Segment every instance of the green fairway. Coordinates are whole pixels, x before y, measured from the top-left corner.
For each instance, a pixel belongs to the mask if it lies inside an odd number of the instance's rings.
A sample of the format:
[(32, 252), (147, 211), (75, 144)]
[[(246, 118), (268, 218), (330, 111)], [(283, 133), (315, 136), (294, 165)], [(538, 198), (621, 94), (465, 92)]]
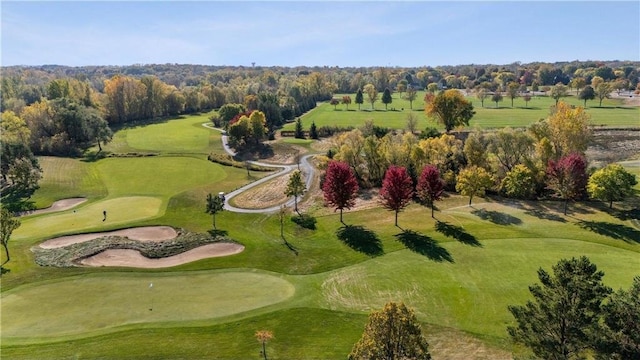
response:
[(117, 274), (73, 277), (67, 280), (26, 286), (2, 293), (2, 331), (3, 343), (10, 338), (53, 338), (65, 335), (89, 334), (93, 332), (126, 325), (147, 323), (203, 320), (227, 316), (283, 301), (295, 294), (293, 285), (278, 277), (262, 273), (250, 272), (215, 272), (166, 275), (150, 275)]
[[(210, 258), (166, 269), (37, 267), (30, 247), (56, 235), (108, 230), (145, 225), (167, 225), (193, 232), (212, 231), (212, 217), (204, 211), (207, 193), (229, 192), (268, 174), (218, 165), (205, 159), (208, 152), (222, 151), (219, 132), (202, 127), (206, 114), (118, 130), (107, 151), (112, 157), (89, 161), (43, 157), (44, 178), (33, 199), (44, 206), (65, 197), (88, 197), (88, 201), (71, 210), (23, 217), (10, 242), (11, 259), (2, 278), (2, 356), (13, 359), (119, 358), (175, 358), (258, 359), (260, 347), (253, 334), (258, 330), (274, 330), (275, 337), (268, 345), (270, 359), (344, 359), (362, 332), (368, 312), (390, 301), (403, 301), (415, 310), (433, 347), (433, 358), (506, 358), (513, 349), (505, 328), (513, 322), (506, 305), (523, 303), (530, 297), (527, 286), (537, 282), (536, 271), (540, 266), (548, 270), (561, 258), (586, 255), (605, 273), (604, 282), (615, 289), (629, 286), (640, 268), (640, 233), (631, 202), (619, 202), (612, 211), (599, 201), (570, 203), (568, 216), (562, 215), (562, 202), (474, 197), (473, 206), (467, 206), (468, 198), (451, 193), (437, 204), (434, 220), (427, 208), (413, 203), (398, 215), (399, 227), (394, 226), (394, 213), (377, 206), (344, 212), (345, 227), (336, 212), (317, 203), (303, 211), (316, 219), (315, 229), (302, 228), (286, 216), (281, 224), (278, 214), (242, 214), (225, 211), (216, 214), (217, 231), (244, 245), (244, 251), (233, 256)], [(326, 116), (327, 125), (337, 113), (359, 115), (387, 116), (375, 125), (403, 128), (408, 111), (336, 111), (325, 103), (305, 116)], [(517, 122), (498, 115), (520, 112), (538, 116), (547, 110), (477, 108), (478, 115), (495, 113), (491, 121)], [(277, 154), (289, 154), (301, 147), (312, 149), (312, 140), (286, 139), (272, 147)], [(421, 110), (416, 111), (421, 129), (429, 125)], [(639, 176), (637, 161), (623, 164)], [(136, 157), (128, 152), (155, 153), (151, 156)], [(107, 220), (103, 222), (102, 211), (107, 210)], [(622, 112), (637, 110), (609, 109)]]
[[(157, 197), (139, 196), (131, 196), (114, 198), (80, 207), (74, 210), (68, 210), (64, 212), (31, 217), (23, 220), (23, 225), (14, 232), (13, 239), (18, 240), (41, 237), (54, 237), (58, 235), (79, 232), (97, 231), (106, 227), (122, 226), (135, 221), (159, 216), (163, 212), (162, 199)], [(107, 211), (107, 220), (103, 222), (103, 211)]]
[[(388, 128), (401, 129), (406, 127), (407, 117), (411, 112), (418, 118), (417, 129), (421, 130), (427, 127), (434, 127), (444, 130), (442, 126), (426, 116), (423, 110), (425, 91), (418, 92), (416, 99), (413, 103), (413, 112), (409, 106), (409, 102), (401, 98), (398, 93), (393, 94), (393, 102), (388, 106), (388, 110), (378, 101), (372, 111), (370, 103), (363, 103), (359, 111), (356, 103), (349, 106), (349, 110), (343, 105), (333, 106), (326, 102), (320, 104), (314, 109), (301, 117), (304, 128), (308, 130), (313, 121), (317, 127), (327, 126), (356, 127), (362, 126), (366, 120), (373, 120), (375, 125)], [(498, 103), (498, 107), (487, 98), (484, 102), (484, 108), (478, 99), (471, 95), (466, 98), (472, 102), (476, 113), (470, 122), (468, 129), (479, 128), (525, 127), (541, 119), (548, 117), (550, 107), (555, 104), (555, 100), (546, 96), (535, 96), (526, 104), (522, 98), (516, 98), (512, 108), (510, 98)], [(595, 126), (609, 126), (636, 127), (640, 126), (640, 107), (624, 106), (621, 99), (604, 99), (602, 107), (598, 107), (598, 101), (588, 101), (586, 111), (591, 117), (591, 124)], [(575, 96), (569, 96), (562, 99), (566, 103), (577, 106), (584, 106), (584, 102), (580, 100)], [(290, 123), (284, 126), (284, 130), (294, 130), (296, 124)], [(337, 94), (335, 98), (340, 98), (343, 94)]]

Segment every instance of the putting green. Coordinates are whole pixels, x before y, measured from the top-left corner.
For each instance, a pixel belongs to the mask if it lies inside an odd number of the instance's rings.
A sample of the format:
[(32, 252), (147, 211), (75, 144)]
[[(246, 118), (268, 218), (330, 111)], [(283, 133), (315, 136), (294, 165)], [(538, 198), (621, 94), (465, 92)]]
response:
[[(13, 234), (12, 238), (18, 240), (30, 237), (40, 237), (44, 235), (52, 237), (58, 234), (73, 232), (84, 232), (109, 226), (129, 223), (133, 221), (155, 217), (161, 215), (164, 211), (162, 199), (157, 197), (135, 196), (120, 197), (94, 203), (71, 210), (23, 219), (22, 224)], [(108, 218), (103, 222), (103, 213), (106, 209)]]
[(53, 337), (103, 331), (124, 325), (162, 322), (203, 320), (227, 316), (270, 305), (286, 300), (294, 295), (295, 289), (291, 283), (273, 275), (254, 272), (201, 272), (168, 275), (130, 274), (89, 275), (40, 284), (22, 286), (2, 293), (2, 340), (9, 338)]
[(471, 246), (456, 242), (445, 243), (430, 250), (431, 258), (405, 250), (387, 254), (369, 261), (333, 272), (322, 284), (322, 296), (326, 306), (332, 310), (365, 311), (380, 308), (388, 301), (403, 301), (415, 309), (420, 317), (430, 323), (456, 328), (474, 333), (504, 338), (506, 334), (505, 326), (514, 319), (507, 310), (508, 304), (523, 304), (530, 296), (526, 286), (537, 282), (537, 269), (541, 267), (548, 271), (561, 259), (585, 255), (605, 273), (604, 282), (615, 289), (629, 287), (640, 266), (639, 253), (604, 245), (564, 239), (501, 239), (482, 241), (481, 246)]

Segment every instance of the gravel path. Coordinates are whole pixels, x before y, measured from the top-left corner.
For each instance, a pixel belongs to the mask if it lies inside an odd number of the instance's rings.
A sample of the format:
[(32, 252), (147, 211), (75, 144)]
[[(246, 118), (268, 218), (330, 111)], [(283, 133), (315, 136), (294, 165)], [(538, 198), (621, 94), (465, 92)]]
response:
[[(260, 166), (277, 168), (282, 169), (278, 172), (246, 185), (225, 195), (225, 202), (224, 209), (229, 211), (241, 213), (270, 213), (280, 211), (280, 205), (261, 209), (246, 209), (233, 206), (229, 204), (230, 199), (247, 190), (271, 180), (279, 176), (282, 176), (298, 169), (298, 165), (277, 165), (254, 161), (250, 163)], [(313, 166), (310, 164), (309, 159), (315, 154), (310, 154), (301, 158), (300, 163), (300, 169), (305, 179), (306, 188), (309, 189), (312, 183), (315, 170)], [(224, 130), (214, 127), (207, 123), (203, 123), (204, 127), (222, 132), (222, 142), (224, 150), (231, 156), (235, 156), (236, 152), (228, 146), (228, 137)], [(294, 206), (295, 200), (293, 197), (283, 205), (290, 208)]]

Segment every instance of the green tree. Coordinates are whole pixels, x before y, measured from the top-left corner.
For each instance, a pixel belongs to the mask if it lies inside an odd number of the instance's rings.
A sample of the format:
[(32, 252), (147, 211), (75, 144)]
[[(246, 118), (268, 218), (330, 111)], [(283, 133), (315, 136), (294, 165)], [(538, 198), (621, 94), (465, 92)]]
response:
[(519, 97), (519, 84), (515, 82), (510, 82), (507, 86), (507, 95), (511, 101), (511, 105), (512, 109), (514, 105), (513, 103), (515, 98)]
[(389, 88), (386, 88), (383, 93), (382, 98), (381, 100), (384, 105), (385, 103), (385, 110), (387, 110), (388, 104), (391, 104), (392, 102), (392, 97)]
[(469, 196), (469, 206), (471, 206), (473, 197), (476, 195), (480, 196), (484, 195), (486, 189), (493, 186), (493, 178), (485, 169), (475, 166), (470, 166), (460, 171), (460, 172), (456, 178), (456, 191), (460, 192), (461, 195), (465, 196)]
[(475, 165), (481, 167), (487, 167), (487, 147), (488, 145), (485, 137), (482, 132), (478, 131), (474, 131), (473, 133), (470, 133), (464, 143), (463, 151), (465, 156), (467, 160), (468, 165)]
[(284, 192), (286, 196), (294, 196), (294, 210), (300, 215), (298, 208), (298, 197), (304, 194), (306, 187), (304, 181), (302, 180), (302, 176), (301, 171), (297, 170), (292, 172)]
[(563, 83), (559, 82), (552, 88), (551, 92), (551, 96), (556, 102), (556, 106), (561, 98), (566, 97), (568, 94), (568, 88)]
[(524, 165), (518, 164), (509, 171), (503, 179), (501, 183), (501, 192), (507, 197), (523, 199), (529, 199), (535, 195), (537, 183), (535, 175), (533, 171)]
[(334, 106), (334, 110), (337, 110), (337, 105), (340, 104), (340, 100), (336, 99), (337, 98), (333, 98), (330, 100), (330, 104)]
[(586, 80), (582, 77), (575, 77), (571, 80), (570, 85), (575, 88), (577, 92), (579, 92), (584, 88), (586, 84)]
[(318, 139), (319, 137), (316, 124), (315, 125), (315, 121), (312, 121), (309, 132), (309, 135), (311, 139)]
[(616, 164), (610, 164), (603, 168), (598, 170), (591, 175), (587, 184), (587, 190), (591, 198), (609, 202), (609, 208), (612, 208), (613, 201), (621, 201), (634, 194), (634, 187), (637, 183), (635, 175), (626, 171), (623, 166)]
[(364, 101), (363, 98), (363, 94), (362, 89), (358, 89), (355, 99), (355, 103), (358, 104), (358, 110), (360, 110), (361, 103), (362, 105)]
[(587, 85), (583, 87), (578, 96), (579, 99), (584, 101), (584, 105), (586, 108), (586, 104), (587, 100), (591, 100), (595, 99), (596, 95), (595, 90), (589, 85)]
[(436, 95), (432, 100), (428, 102), (425, 111), (428, 116), (434, 118), (440, 123), (444, 125), (447, 133), (455, 127), (469, 124), (469, 121), (475, 113), (473, 110), (473, 105), (468, 101), (464, 97), (458, 90), (447, 90)]
[(426, 88), (427, 92), (433, 94), (434, 94), (438, 91), (439, 87), (437, 83), (429, 83)]
[(236, 116), (240, 114), (245, 112), (247, 110), (243, 104), (238, 104), (230, 103), (222, 106), (218, 111), (221, 120), (225, 125), (230, 121)]
[(496, 108), (498, 108), (498, 103), (502, 101), (503, 100), (503, 96), (501, 92), (499, 91), (495, 91), (491, 98), (492, 100), (492, 101), (496, 103)]
[(412, 86), (408, 86), (407, 91), (406, 89), (405, 99), (410, 102), (410, 108), (412, 111), (412, 104), (415, 99), (416, 99), (417, 95), (417, 90)]
[(305, 138), (303, 128), (302, 122), (300, 118), (298, 117), (295, 122), (295, 138), (303, 139)]
[(364, 92), (367, 94), (368, 100), (371, 104), (371, 108), (373, 111), (374, 107), (374, 103), (378, 100), (379, 95), (377, 90), (373, 84), (366, 84), (364, 88)]
[(369, 315), (369, 319), (361, 338), (354, 346), (348, 357), (349, 360), (392, 360), (413, 359), (427, 360), (431, 359), (428, 347), (428, 343), (422, 333), (421, 327), (413, 311), (402, 303), (398, 304), (391, 302), (386, 304), (382, 310), (373, 312)]
[(215, 217), (217, 213), (224, 210), (224, 206), (225, 200), (224, 195), (220, 194), (216, 195), (209, 193), (207, 196), (206, 213), (211, 214), (213, 219), (213, 226), (216, 230), (216, 224)]
[(525, 107), (528, 107), (528, 103), (532, 98), (530, 94), (525, 94), (523, 97), (524, 102), (525, 100)]
[(592, 347), (593, 336), (597, 333), (602, 301), (611, 293), (611, 289), (602, 283), (603, 272), (597, 270), (597, 266), (584, 256), (578, 259), (574, 258), (570, 260), (563, 259), (553, 266), (553, 276), (541, 268), (537, 272), (541, 284), (529, 285), (529, 290), (534, 297), (533, 301), (529, 300), (524, 306), (509, 305), (508, 309), (515, 318), (517, 325), (507, 327), (508, 332), (514, 341), (530, 348), (536, 356), (546, 359), (560, 360), (581, 359), (587, 349)]
[(257, 146), (261, 141), (265, 139), (267, 134), (266, 119), (265, 114), (261, 111), (253, 111), (249, 117), (251, 136)]
[(611, 295), (608, 302), (604, 304), (603, 311), (602, 334), (596, 343), (596, 348), (598, 355), (598, 359), (616, 360), (631, 359), (640, 359), (640, 275), (634, 278), (630, 291), (621, 289)]
[(475, 92), (476, 92), (476, 97), (481, 101), (481, 105), (484, 109), (484, 100), (488, 97), (488, 93), (486, 89), (481, 87), (478, 87)]
[(9, 210), (3, 206), (2, 206), (0, 210), (0, 240), (5, 251), (6, 259), (1, 263), (0, 268), (3, 268), (10, 260), (10, 255), (8, 247), (8, 243), (12, 234), (12, 232), (20, 226), (20, 221), (14, 218)]
[(596, 95), (599, 100), (599, 107), (602, 107), (602, 102), (605, 98), (609, 98), (610, 97), (611, 89), (611, 85), (608, 83), (600, 83), (595, 89)]

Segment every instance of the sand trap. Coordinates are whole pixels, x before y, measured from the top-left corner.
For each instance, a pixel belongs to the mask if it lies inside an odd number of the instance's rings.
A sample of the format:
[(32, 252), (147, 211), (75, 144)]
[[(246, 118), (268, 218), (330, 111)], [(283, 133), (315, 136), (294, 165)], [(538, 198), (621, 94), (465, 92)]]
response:
[(227, 256), (239, 253), (244, 250), (244, 246), (234, 243), (216, 243), (204, 245), (174, 256), (156, 259), (151, 259), (144, 257), (141, 253), (136, 250), (122, 249), (111, 249), (81, 260), (79, 264), (96, 267), (103, 266), (110, 266), (144, 268), (162, 268), (175, 266), (207, 258)]
[(53, 212), (62, 211), (70, 209), (88, 200), (85, 198), (71, 198), (55, 201), (49, 208), (27, 211), (20, 213), (20, 216), (32, 215)]
[(40, 244), (39, 246), (46, 249), (57, 248), (88, 241), (105, 236), (119, 236), (128, 237), (129, 239), (141, 241), (164, 241), (172, 239), (177, 236), (177, 232), (172, 227), (166, 226), (153, 226), (151, 227), (141, 227), (124, 229), (110, 232), (92, 233), (66, 236), (50, 239)]

